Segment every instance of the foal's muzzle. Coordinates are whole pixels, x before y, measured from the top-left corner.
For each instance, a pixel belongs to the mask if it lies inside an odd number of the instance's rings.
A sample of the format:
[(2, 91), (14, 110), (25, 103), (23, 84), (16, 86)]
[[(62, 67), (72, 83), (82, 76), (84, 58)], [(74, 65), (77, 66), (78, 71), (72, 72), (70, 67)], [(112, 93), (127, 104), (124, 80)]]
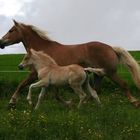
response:
[(21, 70), (25, 69), (23, 68), (25, 67), (21, 64), (17, 66), (19, 67), (18, 68)]

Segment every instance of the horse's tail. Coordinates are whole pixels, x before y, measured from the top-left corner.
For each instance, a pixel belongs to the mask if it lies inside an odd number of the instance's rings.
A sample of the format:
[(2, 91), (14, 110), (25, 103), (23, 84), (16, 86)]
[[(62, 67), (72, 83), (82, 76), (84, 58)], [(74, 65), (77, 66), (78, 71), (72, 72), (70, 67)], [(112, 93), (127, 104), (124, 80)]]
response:
[(106, 75), (105, 74), (105, 73), (104, 69), (100, 68), (96, 68), (88, 67), (83, 69), (86, 71), (91, 72), (92, 72), (100, 76)]
[(114, 52), (115, 51), (119, 58), (120, 62), (123, 62), (124, 65), (127, 66), (127, 67), (131, 73), (132, 75), (132, 77), (137, 87), (140, 89), (140, 67), (138, 63), (136, 61), (131, 55), (129, 52), (122, 48), (118, 47), (113, 47)]

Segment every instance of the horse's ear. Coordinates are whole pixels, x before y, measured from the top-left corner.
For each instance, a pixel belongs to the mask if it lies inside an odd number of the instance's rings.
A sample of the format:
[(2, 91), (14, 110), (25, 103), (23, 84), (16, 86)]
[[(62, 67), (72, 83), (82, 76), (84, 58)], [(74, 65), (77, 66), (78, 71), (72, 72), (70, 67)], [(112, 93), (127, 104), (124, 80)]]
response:
[(16, 26), (20, 25), (19, 24), (16, 20), (13, 19), (13, 21), (15, 25)]

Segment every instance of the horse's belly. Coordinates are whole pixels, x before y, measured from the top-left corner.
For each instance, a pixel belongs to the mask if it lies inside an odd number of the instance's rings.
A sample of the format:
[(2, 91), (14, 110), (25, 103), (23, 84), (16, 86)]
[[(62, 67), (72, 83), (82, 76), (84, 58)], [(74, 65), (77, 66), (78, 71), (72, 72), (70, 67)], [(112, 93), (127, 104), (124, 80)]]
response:
[(54, 79), (56, 80), (51, 80), (50, 83), (50, 85), (59, 86), (63, 86), (67, 84), (68, 84), (68, 82), (64, 80), (59, 80), (61, 79), (58, 80)]
[(58, 75), (55, 74), (51, 76), (49, 82), (51, 85), (60, 86), (64, 85), (68, 83), (67, 76), (66, 77), (64, 73), (64, 75), (59, 74), (61, 75), (56, 74)]

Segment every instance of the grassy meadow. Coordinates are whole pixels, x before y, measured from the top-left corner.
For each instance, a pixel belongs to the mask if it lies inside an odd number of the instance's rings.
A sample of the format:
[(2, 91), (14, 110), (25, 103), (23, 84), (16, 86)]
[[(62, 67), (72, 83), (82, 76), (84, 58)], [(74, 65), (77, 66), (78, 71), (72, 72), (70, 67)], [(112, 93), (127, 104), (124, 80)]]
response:
[[(79, 110), (74, 107), (71, 111), (65, 107), (54, 98), (53, 89), (48, 89), (48, 94), (38, 110), (34, 111), (27, 103), (26, 98), (28, 87), (22, 91), (15, 110), (8, 110), (7, 107), (11, 96), (15, 90), (19, 82), (27, 76), (28, 72), (22, 73), (24, 72), (3, 72), (6, 71), (18, 71), (17, 66), (22, 59), (23, 55), (1, 55), (0, 58), (0, 122), (0, 140), (140, 140), (140, 109), (137, 109), (132, 106), (117, 85), (113, 84), (108, 78), (104, 78), (101, 92), (99, 95), (102, 103), (102, 107), (99, 107), (94, 100), (87, 103), (82, 106)], [(120, 66), (119, 68), (119, 72), (122, 78), (126, 80), (134, 96), (140, 100), (140, 92), (135, 86), (128, 71), (124, 67)], [(60, 88), (61, 95), (66, 99), (73, 98), (76, 104), (78, 103), (78, 99), (69, 87)], [(131, 52), (136, 60), (140, 60), (140, 52)], [(40, 90), (34, 90), (33, 99), (35, 103)]]

